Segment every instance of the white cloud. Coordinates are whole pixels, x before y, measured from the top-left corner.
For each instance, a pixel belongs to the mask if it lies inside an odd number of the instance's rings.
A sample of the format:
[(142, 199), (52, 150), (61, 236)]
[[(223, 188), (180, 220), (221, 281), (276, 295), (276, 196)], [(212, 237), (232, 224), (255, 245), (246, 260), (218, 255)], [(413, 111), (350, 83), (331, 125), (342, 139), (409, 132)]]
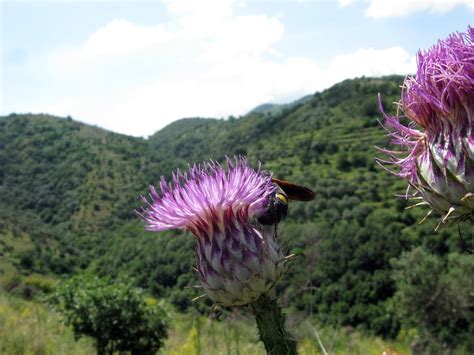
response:
[(66, 71), (75, 70), (81, 70), (86, 66), (103, 64), (115, 59), (132, 55), (143, 55), (150, 50), (154, 52), (164, 49), (172, 43), (173, 38), (173, 34), (166, 31), (162, 25), (150, 27), (139, 26), (124, 20), (113, 20), (105, 26), (101, 28), (91, 35), (85, 43), (79, 47), (65, 50), (61, 50), (54, 54), (51, 63), (55, 71), (58, 69)]
[(445, 13), (459, 6), (466, 6), (472, 10), (474, 10), (474, 0), (395, 0), (371, 0), (368, 8), (365, 14), (369, 17), (376, 18), (399, 17), (422, 11), (428, 11), (438, 13)]
[[(36, 103), (29, 102), (26, 111), (50, 113), (58, 115), (70, 115), (77, 119), (122, 133), (147, 136), (175, 120), (185, 117), (223, 117), (243, 114), (261, 103), (287, 101), (328, 87), (344, 79), (365, 75), (374, 76), (398, 73), (405, 74), (415, 71), (414, 59), (400, 47), (384, 49), (362, 49), (337, 56), (324, 67), (311, 58), (293, 57), (280, 53), (275, 49), (284, 32), (284, 26), (277, 18), (261, 15), (236, 16), (232, 11), (234, 0), (207, 0), (199, 3), (194, 0), (164, 0), (171, 17), (169, 22), (151, 26), (142, 26), (123, 20), (115, 20), (98, 29), (77, 47), (56, 51), (49, 60), (49, 86), (53, 93), (45, 97), (38, 97)], [(17, 108), (11, 111), (25, 111)]]
[(407, 74), (414, 73), (416, 68), (416, 60), (414, 56), (410, 57), (407, 51), (400, 47), (394, 47), (380, 50), (371, 48), (365, 49), (360, 49), (353, 53), (345, 54), (336, 56), (330, 63), (328, 72), (333, 76), (333, 84), (347, 78), (353, 78), (363, 76), (380, 76), (390, 74)]
[(231, 18), (220, 26), (219, 31), (214, 33), (211, 39), (205, 43), (204, 50), (199, 59), (209, 63), (219, 64), (223, 61), (235, 61), (243, 57), (252, 57), (257, 58), (266, 54), (270, 54), (274, 53), (273, 46), (280, 38), (284, 31), (284, 27), (277, 19), (264, 16), (254, 16), (244, 16)]

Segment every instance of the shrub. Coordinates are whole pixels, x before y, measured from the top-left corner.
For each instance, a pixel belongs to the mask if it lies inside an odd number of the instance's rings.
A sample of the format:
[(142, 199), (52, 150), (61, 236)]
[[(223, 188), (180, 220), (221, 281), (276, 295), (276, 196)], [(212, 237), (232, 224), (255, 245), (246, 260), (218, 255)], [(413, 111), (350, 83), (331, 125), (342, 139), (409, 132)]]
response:
[(54, 306), (63, 316), (67, 324), (72, 326), (76, 338), (83, 336), (89, 336), (96, 339), (97, 354), (111, 354), (115, 352), (129, 351), (133, 354), (154, 354), (162, 345), (167, 333), (168, 324), (165, 313), (160, 306), (153, 302), (147, 302), (140, 289), (135, 288), (127, 281), (112, 283), (110, 279), (102, 279), (88, 275), (79, 275), (62, 283), (55, 294), (51, 299)]

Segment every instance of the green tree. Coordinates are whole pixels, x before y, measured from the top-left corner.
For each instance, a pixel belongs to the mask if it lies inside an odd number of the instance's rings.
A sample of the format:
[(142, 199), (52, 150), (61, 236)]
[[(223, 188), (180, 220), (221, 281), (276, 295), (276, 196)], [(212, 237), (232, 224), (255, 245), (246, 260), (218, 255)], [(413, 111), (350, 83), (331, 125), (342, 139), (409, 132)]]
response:
[(72, 326), (76, 337), (89, 336), (95, 339), (98, 354), (112, 354), (116, 351), (129, 351), (133, 354), (154, 354), (162, 345), (167, 333), (168, 324), (165, 312), (154, 302), (146, 302), (140, 289), (132, 287), (127, 281), (113, 283), (108, 279), (102, 279), (88, 275), (78, 275), (62, 283), (53, 297), (52, 301), (56, 308), (63, 316), (67, 324)]
[(411, 251), (403, 253), (399, 259), (392, 259), (391, 263), (394, 268), (393, 277), (396, 283), (397, 289), (395, 296), (395, 303), (400, 314), (408, 325), (416, 327), (423, 339), (425, 349), (422, 351), (437, 352), (443, 348), (464, 347), (467, 353), (471, 353), (474, 349), (473, 333), (474, 305), (472, 294), (474, 283), (472, 276), (474, 275), (474, 260), (472, 256), (452, 253), (445, 259), (429, 253), (421, 246)]

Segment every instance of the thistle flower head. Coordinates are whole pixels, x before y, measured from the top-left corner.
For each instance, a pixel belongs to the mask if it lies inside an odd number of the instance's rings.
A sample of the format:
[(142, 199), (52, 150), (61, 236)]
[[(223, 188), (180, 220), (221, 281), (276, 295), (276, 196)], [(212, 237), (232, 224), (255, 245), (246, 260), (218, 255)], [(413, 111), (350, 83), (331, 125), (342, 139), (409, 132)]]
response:
[[(271, 181), (271, 176), (248, 166), (246, 159), (242, 157), (235, 160), (235, 164), (227, 158), (228, 171), (216, 162), (211, 161), (202, 165), (195, 165), (189, 168), (189, 173), (183, 173), (178, 170), (173, 176), (173, 184), (167, 183), (163, 176), (160, 181), (161, 197), (154, 187), (150, 185), (150, 195), (153, 203), (148, 205), (145, 217), (146, 228), (151, 231), (158, 231), (183, 228), (189, 230), (199, 237), (209, 229), (213, 224), (224, 223), (230, 216), (231, 211), (235, 217), (245, 221), (264, 211), (268, 197), (272, 194), (275, 188)], [(227, 215), (223, 214), (227, 211)]]
[(197, 245), (197, 271), (202, 284), (210, 297), (215, 301), (227, 306), (248, 304), (273, 287), (284, 271), (283, 255), (272, 235), (262, 228), (256, 220), (268, 207), (268, 202), (276, 187), (271, 180), (271, 175), (260, 170), (254, 170), (248, 164), (245, 158), (241, 157), (233, 162), (227, 158), (228, 170), (212, 161), (199, 166), (191, 166), (188, 173), (177, 172), (173, 174), (173, 184), (167, 183), (163, 177), (160, 183), (161, 195), (151, 185), (150, 190), (151, 201), (144, 199), (147, 205), (142, 214), (147, 229), (151, 231), (160, 231), (168, 229), (185, 229), (196, 235)]
[(418, 68), (415, 76), (406, 78), (402, 88), (401, 100), (399, 106), (405, 115), (411, 122), (406, 126), (401, 123), (399, 118), (384, 114), (385, 118), (384, 126), (390, 132), (392, 143), (401, 149), (397, 151), (384, 150), (389, 156), (389, 160), (378, 160), (384, 163), (393, 164), (399, 168), (395, 175), (408, 179), (410, 185), (416, 189), (415, 197), (422, 197), (422, 202), (443, 215), (442, 222), (465, 220), (474, 220), (474, 28), (468, 27), (467, 33), (456, 33), (443, 40), (425, 52), (420, 51), (417, 58)]

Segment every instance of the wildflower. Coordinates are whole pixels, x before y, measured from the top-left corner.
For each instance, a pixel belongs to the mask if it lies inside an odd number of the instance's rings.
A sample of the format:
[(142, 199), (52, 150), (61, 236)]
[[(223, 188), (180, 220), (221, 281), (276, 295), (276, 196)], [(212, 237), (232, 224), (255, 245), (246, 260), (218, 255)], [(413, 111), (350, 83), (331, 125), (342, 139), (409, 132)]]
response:
[(390, 132), (393, 144), (399, 146), (400, 150), (382, 150), (389, 154), (389, 160), (378, 160), (383, 163), (393, 164), (399, 168), (395, 174), (408, 180), (409, 186), (415, 189), (414, 197), (422, 200), (418, 205), (427, 205), (431, 207), (429, 214), (434, 210), (443, 215), (441, 223), (466, 220), (474, 221), (474, 28), (468, 27), (467, 33), (456, 33), (439, 42), (427, 51), (418, 53), (417, 62), (418, 66), (416, 76), (405, 78), (399, 105), (405, 117), (412, 121), (404, 126), (397, 117), (393, 117), (384, 113), (379, 100), (380, 108), (385, 117), (384, 127)]
[(168, 184), (162, 176), (160, 184), (161, 195), (151, 185), (150, 190), (151, 203), (145, 199), (147, 205), (142, 214), (148, 231), (157, 231), (172, 229), (184, 229), (193, 233), (197, 241), (197, 272), (202, 285), (211, 299), (226, 306), (244, 305), (254, 301), (273, 287), (285, 271), (284, 257), (272, 234), (258, 223), (257, 219), (268, 207), (269, 200), (276, 189), (269, 174), (250, 168), (245, 158), (241, 157), (233, 162), (227, 158), (228, 170), (213, 161), (189, 168), (189, 173), (177, 172), (173, 174), (173, 184)]

